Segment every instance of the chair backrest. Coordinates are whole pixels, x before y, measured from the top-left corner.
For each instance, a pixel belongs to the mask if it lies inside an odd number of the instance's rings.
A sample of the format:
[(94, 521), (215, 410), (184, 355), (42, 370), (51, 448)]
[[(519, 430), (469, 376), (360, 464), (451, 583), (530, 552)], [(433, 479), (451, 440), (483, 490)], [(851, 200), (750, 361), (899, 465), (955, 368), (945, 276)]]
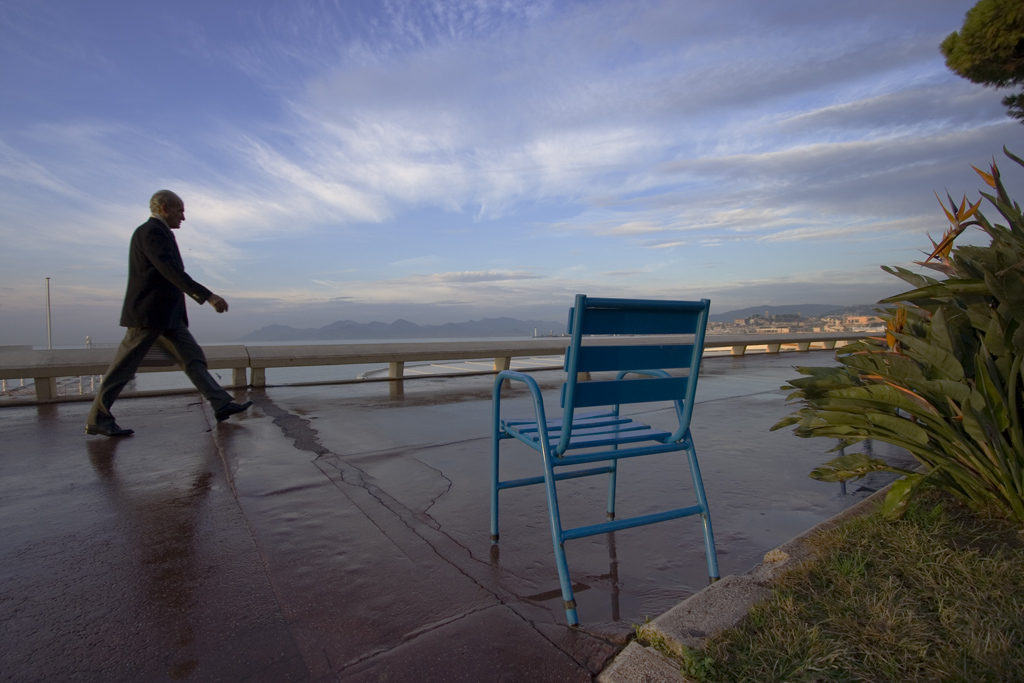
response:
[[(672, 400), (676, 402), (680, 425), (672, 439), (681, 438), (689, 428), (710, 304), (710, 300), (686, 301), (592, 298), (579, 294), (568, 316), (572, 338), (564, 360), (567, 377), (562, 393), (563, 423), (562, 440), (557, 449), (560, 454), (568, 444), (573, 411), (577, 408)], [(580, 372), (687, 370), (679, 376), (642, 377), (625, 381), (607, 380), (577, 381)], [(693, 335), (686, 343), (658, 344), (656, 338), (641, 345), (625, 344), (618, 335)], [(598, 335), (599, 339), (590, 338), (584, 346), (584, 337)]]

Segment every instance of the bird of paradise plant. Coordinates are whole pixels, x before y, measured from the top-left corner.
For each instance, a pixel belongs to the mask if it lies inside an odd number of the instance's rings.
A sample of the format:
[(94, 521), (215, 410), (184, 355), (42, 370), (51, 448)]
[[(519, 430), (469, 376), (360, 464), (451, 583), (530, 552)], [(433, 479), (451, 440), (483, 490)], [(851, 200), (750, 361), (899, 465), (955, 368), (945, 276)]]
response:
[[(916, 264), (951, 274), (953, 270), (949, 257), (954, 241), (971, 223), (967, 222), (977, 211), (981, 204), (980, 198), (974, 205), (969, 205), (965, 196), (958, 208), (951, 196), (947, 195), (952, 211), (947, 210), (936, 192), (937, 198), (950, 223), (950, 227), (944, 232), (941, 240), (937, 243), (929, 237), (934, 249), (923, 262), (915, 262)], [(984, 177), (992, 177), (973, 166), (972, 168)], [(935, 258), (939, 263), (930, 263)]]
[[(891, 471), (905, 476), (894, 484), (882, 506), (893, 517), (902, 514), (912, 496), (925, 484), (945, 489), (975, 509), (987, 509), (1024, 526), (1024, 292), (1024, 221), (1020, 206), (1009, 198), (994, 159), (989, 172), (974, 168), (994, 194), (981, 193), (1006, 221), (1006, 225), (992, 224), (979, 210), (983, 199), (973, 204), (965, 200), (943, 208), (950, 225), (922, 264), (947, 276), (940, 280), (897, 267), (882, 267), (915, 288), (879, 303), (901, 305), (880, 313), (887, 323), (886, 337), (866, 340), (842, 348), (837, 354), (840, 366), (796, 368), (804, 376), (790, 381), (785, 388), (794, 390), (789, 399), (803, 405), (772, 428), (791, 426), (800, 437), (821, 436), (839, 440), (836, 451), (873, 438), (907, 449), (921, 465), (918, 470), (899, 469), (863, 452), (843, 455), (814, 470), (810, 476), (827, 482), (854, 479), (875, 471)], [(992, 238), (988, 246), (954, 246), (955, 238), (974, 225)], [(1024, 167), (1024, 161), (1003, 149), (1008, 158)]]

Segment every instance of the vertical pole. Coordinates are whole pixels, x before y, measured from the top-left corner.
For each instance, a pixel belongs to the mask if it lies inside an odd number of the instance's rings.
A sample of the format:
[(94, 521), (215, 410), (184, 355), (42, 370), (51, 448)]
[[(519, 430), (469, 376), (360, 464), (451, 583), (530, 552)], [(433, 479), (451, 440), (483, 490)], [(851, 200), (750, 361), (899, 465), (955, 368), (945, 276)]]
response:
[(50, 277), (46, 277), (46, 304), (47, 326), (48, 349), (52, 351), (51, 315), (50, 298)]

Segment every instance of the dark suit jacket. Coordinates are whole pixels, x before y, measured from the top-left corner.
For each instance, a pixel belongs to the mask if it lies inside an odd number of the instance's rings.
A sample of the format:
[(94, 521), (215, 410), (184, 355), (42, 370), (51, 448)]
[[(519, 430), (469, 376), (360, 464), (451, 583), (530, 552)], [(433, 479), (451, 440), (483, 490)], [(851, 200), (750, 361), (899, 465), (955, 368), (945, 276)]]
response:
[(129, 276), (120, 325), (126, 327), (166, 329), (188, 325), (184, 295), (188, 295), (202, 305), (212, 294), (209, 290), (193, 280), (185, 271), (173, 232), (160, 220), (152, 216), (148, 221), (136, 229), (131, 239), (129, 261)]

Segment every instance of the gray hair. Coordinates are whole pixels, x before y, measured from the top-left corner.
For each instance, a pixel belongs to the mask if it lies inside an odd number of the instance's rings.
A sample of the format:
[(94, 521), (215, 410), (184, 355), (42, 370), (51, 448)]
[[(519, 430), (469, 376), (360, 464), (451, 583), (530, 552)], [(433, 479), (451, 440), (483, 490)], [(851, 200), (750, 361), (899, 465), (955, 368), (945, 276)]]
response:
[(160, 190), (153, 194), (150, 200), (150, 210), (153, 215), (163, 215), (163, 211), (169, 204), (183, 204), (181, 198), (172, 191), (164, 189)]

